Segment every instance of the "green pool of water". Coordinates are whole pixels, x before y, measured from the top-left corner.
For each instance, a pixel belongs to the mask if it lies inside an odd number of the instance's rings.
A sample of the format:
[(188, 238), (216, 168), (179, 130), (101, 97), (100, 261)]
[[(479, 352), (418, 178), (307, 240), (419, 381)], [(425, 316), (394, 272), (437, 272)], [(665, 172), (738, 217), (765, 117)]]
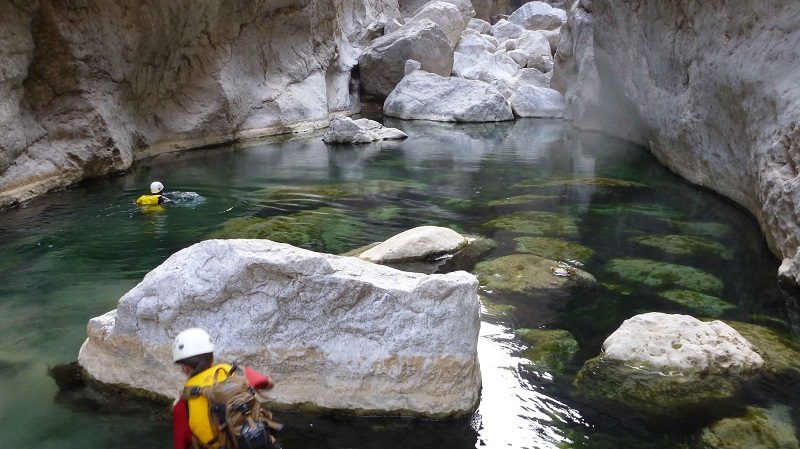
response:
[[(124, 175), (85, 183), (47, 196), (0, 214), (0, 404), (2, 448), (170, 447), (170, 428), (162, 410), (101, 410), (91, 401), (59, 393), (47, 367), (76, 360), (88, 320), (115, 307), (118, 298), (173, 252), (209, 237), (267, 237), (320, 251), (342, 253), (419, 225), (438, 225), (495, 239), (497, 246), (487, 258), (533, 251), (519, 243), (566, 241), (541, 250), (550, 257), (565, 249), (580, 248), (585, 270), (595, 275), (600, 285), (596, 292), (553, 304), (527, 300), (524, 295), (482, 291), (485, 304), (479, 351), (484, 383), (480, 408), (469, 418), (444, 422), (407, 419), (354, 418), (283, 413), (277, 418), (289, 425), (281, 438), (284, 448), (653, 447), (677, 448), (695, 445), (701, 427), (655, 430), (629, 417), (612, 415), (573, 399), (570, 381), (585, 360), (596, 355), (604, 339), (626, 318), (646, 310), (698, 314), (711, 309), (723, 319), (757, 322), (790, 335), (797, 307), (773, 286), (777, 262), (769, 253), (752, 218), (719, 197), (689, 185), (659, 165), (644, 149), (602, 136), (573, 132), (560, 122), (527, 120), (491, 125), (453, 125), (386, 121), (410, 134), (408, 140), (353, 147), (328, 147), (316, 136), (167, 155), (144, 161)], [(521, 328), (561, 329), (573, 336), (579, 347), (552, 372), (523, 358), (527, 347), (513, 332)], [(744, 405), (782, 402), (798, 415), (797, 383), (776, 383), (740, 399)], [(154, 179), (162, 181), (175, 201), (162, 212), (144, 213), (132, 204)], [(724, 303), (696, 304), (709, 296)], [(675, 273), (691, 274), (692, 282), (675, 277)]]

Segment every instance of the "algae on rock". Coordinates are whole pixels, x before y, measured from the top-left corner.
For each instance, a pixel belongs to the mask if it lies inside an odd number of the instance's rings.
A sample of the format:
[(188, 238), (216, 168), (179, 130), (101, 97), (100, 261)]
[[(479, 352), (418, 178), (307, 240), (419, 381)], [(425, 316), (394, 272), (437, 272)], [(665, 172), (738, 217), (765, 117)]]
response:
[(570, 260), (576, 260), (584, 263), (593, 256), (595, 250), (571, 241), (541, 237), (520, 237), (514, 239), (517, 244), (516, 251), (522, 253), (531, 253), (542, 257), (559, 261)]
[(563, 373), (567, 365), (574, 357), (578, 350), (578, 343), (569, 331), (558, 329), (553, 330), (535, 329), (517, 329), (514, 334), (531, 347), (523, 352), (523, 356), (532, 362), (537, 366), (549, 371), (559, 374)]
[(228, 220), (224, 223), (222, 229), (212, 234), (210, 238), (236, 238), (265, 239), (326, 252), (337, 253), (344, 249), (349, 241), (358, 240), (363, 231), (363, 224), (349, 217), (342, 211), (334, 208), (325, 207), (313, 210), (301, 212), (287, 216), (279, 216), (267, 218), (247, 217), (239, 217)]
[(505, 230), (517, 233), (542, 236), (573, 237), (577, 236), (578, 230), (576, 220), (568, 216), (563, 215), (550, 212), (534, 211), (528, 212), (519, 212), (495, 218), (484, 223), (483, 226), (487, 228)]
[(550, 269), (558, 266), (557, 262), (530, 254), (514, 254), (481, 262), (476, 265), (475, 272), (482, 286), (489, 290), (496, 290), (514, 293), (539, 296), (554, 297), (566, 295), (572, 288), (593, 288), (596, 284), (596, 280), (590, 273), (577, 269), (572, 269), (573, 274), (566, 276), (555, 276)]
[(733, 252), (720, 243), (699, 236), (681, 235), (655, 235), (651, 236), (633, 237), (631, 241), (644, 245), (657, 248), (666, 253), (670, 254), (686, 256), (700, 256), (715, 255), (723, 259), (728, 260), (733, 259)]
[(491, 201), (487, 203), (487, 206), (497, 208), (514, 208), (524, 206), (551, 207), (557, 205), (561, 197), (552, 195), (525, 194)]
[(722, 419), (703, 431), (701, 439), (704, 449), (740, 449), (763, 448), (788, 449), (800, 449), (800, 443), (797, 438), (794, 427), (790, 409), (787, 405), (777, 404), (768, 408), (748, 407), (747, 412), (744, 416), (740, 417)]
[(800, 374), (800, 345), (792, 340), (769, 328), (753, 324), (734, 321), (725, 321), (725, 323), (732, 327), (748, 340), (753, 345), (755, 350), (764, 360), (764, 365), (767, 372), (779, 374), (792, 370)]
[(671, 288), (676, 286), (695, 291), (718, 295), (722, 293), (723, 283), (719, 278), (696, 268), (645, 259), (631, 259), (613, 259), (607, 264), (606, 269), (626, 281), (639, 283), (656, 288)]
[(694, 291), (688, 290), (668, 290), (659, 293), (659, 296), (692, 310), (695, 315), (714, 318), (718, 317), (728, 311), (736, 308), (736, 306), (717, 297)]
[(518, 182), (514, 187), (556, 187), (560, 186), (595, 187), (628, 188), (645, 188), (649, 186), (633, 181), (618, 179), (598, 177), (585, 177), (583, 178), (560, 179), (542, 180), (526, 180)]

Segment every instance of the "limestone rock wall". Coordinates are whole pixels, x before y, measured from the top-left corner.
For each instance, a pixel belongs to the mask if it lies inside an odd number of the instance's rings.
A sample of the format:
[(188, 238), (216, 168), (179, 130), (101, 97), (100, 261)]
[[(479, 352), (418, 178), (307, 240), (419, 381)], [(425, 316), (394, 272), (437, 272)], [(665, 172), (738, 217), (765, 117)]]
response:
[(566, 92), (569, 112), (578, 127), (600, 130), (647, 145), (663, 163), (690, 181), (715, 190), (747, 208), (756, 216), (773, 251), (781, 258), (794, 256), (800, 243), (798, 212), (800, 201), (798, 166), (800, 162), (800, 90), (796, 70), (800, 56), (800, 3), (792, 0), (684, 0), (667, 2), (655, 0), (579, 0), (572, 7), (558, 50), (553, 85)]
[(361, 49), (368, 43), (369, 26), (377, 21), (399, 16), (397, 0), (265, 0), (246, 2), (227, 0), (69, 0), (0, 0), (0, 177), (0, 207), (90, 177), (128, 168), (134, 160), (164, 151), (201, 146), (257, 136), (325, 126), (333, 115), (358, 111), (358, 98), (351, 88), (351, 70)]

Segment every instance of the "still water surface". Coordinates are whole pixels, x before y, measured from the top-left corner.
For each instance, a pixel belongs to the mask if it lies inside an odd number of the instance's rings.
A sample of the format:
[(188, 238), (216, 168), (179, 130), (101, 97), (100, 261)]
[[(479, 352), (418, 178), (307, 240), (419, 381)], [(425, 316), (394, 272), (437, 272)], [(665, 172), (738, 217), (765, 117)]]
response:
[[(488, 125), (455, 125), (386, 121), (410, 134), (409, 140), (354, 147), (328, 147), (316, 136), (167, 155), (144, 161), (122, 176), (87, 182), (0, 214), (0, 412), (0, 446), (11, 448), (115, 448), (170, 447), (170, 429), (161, 410), (112, 410), (75, 395), (59, 394), (47, 368), (75, 360), (89, 319), (115, 307), (118, 298), (175, 251), (212, 236), (263, 236), (320, 251), (341, 253), (419, 225), (438, 225), (494, 239), (497, 246), (487, 258), (517, 253), (518, 238), (532, 232), (486, 226), (490, 219), (522, 212), (543, 211), (570, 219), (577, 232), (549, 236), (568, 240), (594, 250), (583, 268), (595, 275), (601, 286), (593, 293), (572, 298), (555, 306), (516, 296), (483, 291), (484, 307), (479, 352), (484, 385), (480, 407), (471, 417), (445, 422), (408, 419), (376, 419), (283, 413), (277, 418), (288, 426), (281, 438), (284, 448), (441, 448), (684, 447), (695, 442), (700, 428), (653, 430), (631, 418), (606, 413), (572, 396), (571, 381), (583, 361), (596, 355), (604, 339), (626, 318), (645, 311), (694, 312), (659, 296), (657, 289), (615, 275), (606, 265), (612, 259), (633, 257), (693, 266), (719, 278), (725, 284), (719, 296), (729, 303), (721, 318), (761, 323), (790, 334), (793, 305), (773, 286), (777, 262), (769, 253), (752, 218), (719, 197), (685, 183), (659, 165), (644, 149), (602, 136), (572, 131), (561, 122), (528, 120)], [(513, 334), (519, 328), (565, 329), (577, 339), (579, 352), (559, 373), (528, 362), (522, 355), (527, 346)], [(725, 249), (700, 255), (673, 253), (640, 242), (642, 237), (683, 234), (689, 232)], [(162, 181), (175, 201), (164, 213), (143, 213), (132, 204), (154, 179)], [(759, 403), (784, 402), (798, 414), (797, 385), (781, 397), (758, 397)], [(522, 195), (535, 195), (512, 204), (498, 202)], [(586, 181), (599, 178), (623, 180), (627, 183)]]

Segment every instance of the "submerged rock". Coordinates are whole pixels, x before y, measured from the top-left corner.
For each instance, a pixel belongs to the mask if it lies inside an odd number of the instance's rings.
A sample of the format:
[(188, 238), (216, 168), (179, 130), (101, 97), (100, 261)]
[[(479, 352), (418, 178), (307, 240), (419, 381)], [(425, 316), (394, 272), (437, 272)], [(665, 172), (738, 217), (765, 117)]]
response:
[(421, 226), (402, 232), (371, 248), (358, 255), (361, 259), (381, 264), (402, 262), (412, 260), (418, 260), (443, 254), (452, 253), (468, 244), (468, 240), (455, 231), (448, 228), (433, 226)]
[(796, 435), (790, 407), (780, 404), (776, 404), (768, 408), (749, 407), (745, 415), (740, 417), (722, 419), (703, 431), (701, 439), (704, 449), (750, 449), (754, 448), (775, 449), (800, 449), (800, 443)]
[(535, 187), (539, 188), (554, 187), (598, 187), (621, 188), (645, 188), (649, 186), (633, 181), (620, 179), (599, 177), (585, 177), (583, 178), (553, 179), (549, 180), (526, 180), (518, 182), (514, 187)]
[(576, 261), (584, 263), (594, 255), (594, 250), (578, 243), (565, 240), (542, 237), (519, 237), (514, 239), (517, 244), (516, 249), (517, 252), (530, 253), (543, 257), (559, 261)]
[(481, 81), (444, 77), (421, 70), (417, 70), (405, 76), (386, 99), (384, 106), (384, 112), (387, 116), (405, 119), (464, 122), (490, 122), (514, 119), (511, 109), (503, 96), (493, 86)]
[(547, 298), (562, 298), (566, 296), (574, 289), (590, 289), (596, 285), (596, 279), (589, 273), (579, 269), (571, 268), (567, 275), (561, 276), (554, 274), (554, 269), (559, 267), (558, 262), (530, 254), (514, 254), (481, 262), (476, 265), (474, 272), (485, 289), (492, 291), (500, 291)]
[(717, 297), (689, 290), (669, 290), (658, 293), (660, 296), (670, 301), (681, 305), (689, 309), (695, 314), (704, 317), (716, 318), (728, 311), (736, 308), (736, 306)]
[(565, 330), (523, 329), (519, 329), (514, 332), (521, 340), (531, 347), (523, 352), (523, 356), (532, 362), (538, 367), (551, 372), (558, 374), (562, 373), (568, 364), (574, 357), (578, 350), (578, 344), (573, 335), (569, 332)]
[(800, 345), (775, 331), (769, 328), (753, 324), (733, 321), (726, 321), (726, 323), (736, 330), (751, 342), (756, 352), (758, 352), (765, 362), (765, 370), (770, 373), (777, 374), (784, 374), (793, 370), (795, 376), (800, 375)]
[(324, 135), (322, 140), (327, 143), (369, 143), (374, 141), (383, 140), (403, 139), (408, 137), (406, 134), (398, 129), (385, 127), (378, 122), (364, 118), (354, 120), (349, 117), (343, 117), (335, 119), (331, 124), (329, 131)]
[(676, 286), (695, 291), (717, 295), (721, 294), (723, 287), (723, 283), (720, 279), (697, 268), (645, 259), (613, 259), (607, 263), (606, 269), (610, 272), (629, 282), (635, 282), (656, 288), (670, 288)]
[(526, 194), (492, 201), (488, 202), (486, 206), (498, 208), (513, 208), (519, 206), (553, 206), (558, 204), (560, 200), (560, 196), (548, 195)]
[(277, 386), (268, 396), (277, 405), (294, 406), (298, 404), (363, 413), (395, 413), (440, 417), (470, 413), (478, 402), (480, 387), (477, 344), (480, 321), (476, 278), (462, 271), (439, 276), (407, 273), (354, 258), (321, 254), (266, 240), (207, 240), (175, 253), (120, 299), (117, 309), (89, 321), (88, 336), (80, 351), (79, 362), (94, 378), (105, 383), (126, 385), (174, 398), (183, 382), (170, 357), (172, 338), (183, 329), (195, 326), (205, 328), (216, 342), (218, 360), (237, 360), (271, 375)]
[(718, 242), (705, 238), (697, 236), (685, 235), (657, 235), (655, 236), (645, 236), (632, 238), (631, 241), (644, 245), (657, 248), (666, 253), (677, 255), (690, 256), (717, 256), (728, 261), (733, 258), (733, 251)]
[(577, 225), (575, 220), (571, 217), (550, 212), (534, 211), (528, 212), (519, 212), (503, 216), (490, 220), (483, 224), (484, 227), (492, 229), (499, 229), (524, 234), (544, 236), (573, 237), (577, 236)]
[(673, 315), (653, 312), (635, 316), (627, 320), (604, 341), (601, 355), (586, 362), (575, 381), (581, 395), (613, 408), (620, 407), (643, 415), (644, 419), (677, 420), (711, 416), (714, 409), (735, 393), (743, 381), (761, 372), (764, 361), (749, 342), (731, 327), (719, 321), (705, 323), (686, 315)]

